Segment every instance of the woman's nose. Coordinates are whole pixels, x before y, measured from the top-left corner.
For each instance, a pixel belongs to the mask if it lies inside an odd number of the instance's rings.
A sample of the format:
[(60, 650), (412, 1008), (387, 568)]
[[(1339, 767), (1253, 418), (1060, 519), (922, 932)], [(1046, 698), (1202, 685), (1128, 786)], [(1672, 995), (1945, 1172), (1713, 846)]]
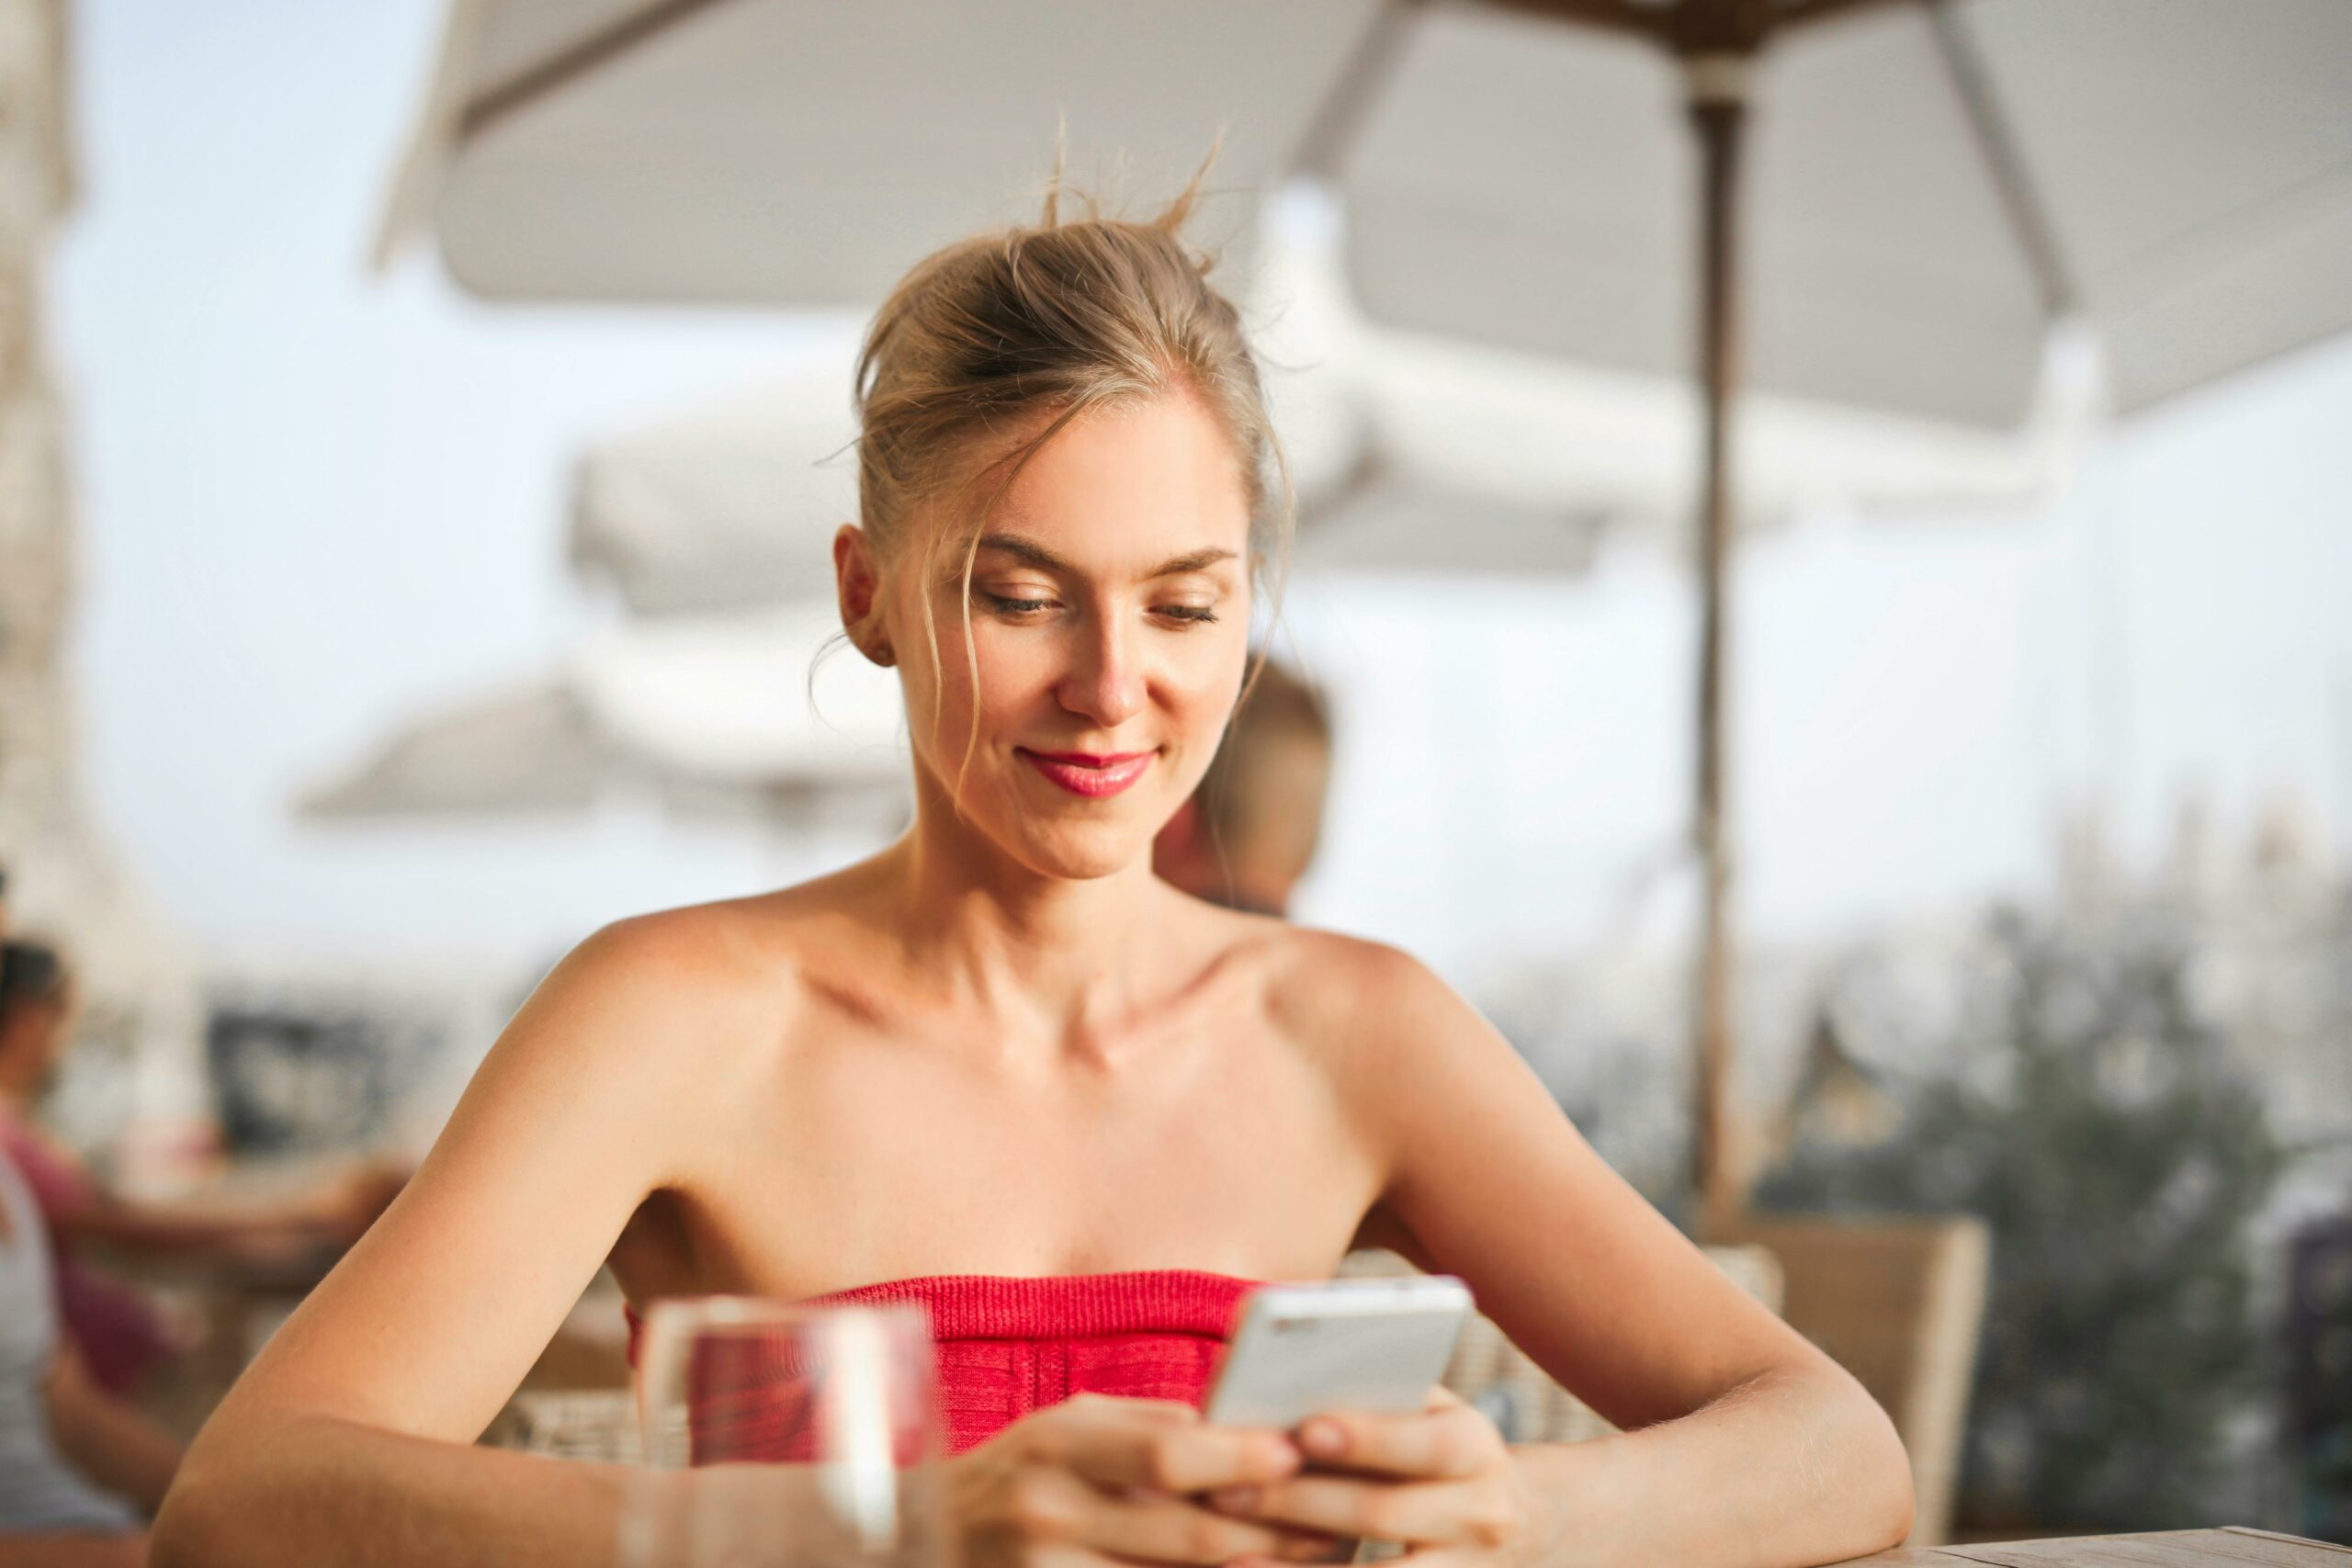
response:
[(1144, 680), (1127, 639), (1114, 617), (1099, 617), (1074, 651), (1072, 664), (1060, 683), (1059, 699), (1066, 708), (1106, 728), (1117, 726), (1141, 710), (1144, 701)]

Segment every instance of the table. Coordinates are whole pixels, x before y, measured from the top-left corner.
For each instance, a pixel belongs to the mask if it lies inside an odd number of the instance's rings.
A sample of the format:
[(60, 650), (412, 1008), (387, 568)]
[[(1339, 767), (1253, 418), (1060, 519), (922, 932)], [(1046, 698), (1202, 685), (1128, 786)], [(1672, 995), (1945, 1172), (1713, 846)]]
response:
[(2352, 1568), (2352, 1549), (2248, 1529), (2232, 1528), (2213, 1529), (2098, 1537), (2071, 1537), (2014, 1542), (1900, 1549), (1853, 1561), (1856, 1568), (1967, 1568), (1971, 1565), (2013, 1568), (2187, 1568), (2190, 1565), (2218, 1565), (2222, 1568)]

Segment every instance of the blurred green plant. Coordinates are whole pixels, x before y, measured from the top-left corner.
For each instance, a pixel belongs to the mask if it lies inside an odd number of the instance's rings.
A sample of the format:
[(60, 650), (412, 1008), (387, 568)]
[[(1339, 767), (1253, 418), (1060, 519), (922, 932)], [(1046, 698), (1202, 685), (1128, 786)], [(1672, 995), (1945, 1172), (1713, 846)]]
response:
[(2111, 921), (2084, 930), (2005, 909), (1989, 921), (1983, 965), (1932, 1070), (1891, 1089), (1904, 1114), (1892, 1137), (1868, 1146), (1801, 1140), (1755, 1192), (1758, 1208), (1819, 1213), (1972, 1213), (1989, 1222), (1995, 1250), (1962, 1480), (1962, 1520), (2114, 1529), (2199, 1524), (2200, 1501), (2229, 1480), (2225, 1434), (2232, 1421), (2276, 1391), (2273, 1344), (2251, 1316), (2255, 1280), (2246, 1232), (2286, 1162), (2256, 1087), (2187, 995), (2184, 943), (2160, 922)]
[(2289, 1310), (2290, 1422), (2297, 1459), (2297, 1534), (2352, 1545), (2352, 1213), (2306, 1223), (2290, 1240)]

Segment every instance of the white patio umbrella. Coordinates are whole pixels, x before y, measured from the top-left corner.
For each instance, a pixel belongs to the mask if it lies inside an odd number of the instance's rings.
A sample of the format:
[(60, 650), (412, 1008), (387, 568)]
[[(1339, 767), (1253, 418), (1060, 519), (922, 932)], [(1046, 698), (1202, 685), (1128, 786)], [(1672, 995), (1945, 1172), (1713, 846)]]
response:
[(628, 771), (628, 761), (598, 729), (568, 682), (557, 675), (507, 685), (432, 707), (371, 745), (363, 759), (301, 792), (295, 802), (296, 818), (315, 820), (486, 814), (583, 812), (595, 807), (615, 773)]
[[(1687, 379), (1600, 370), (1392, 329), (1366, 320), (1348, 297), (1334, 231), (1309, 220), (1270, 227), (1250, 304), (1278, 425), (1301, 497), (1301, 569), (1521, 576), (1580, 573), (1606, 528), (1686, 545), (1700, 488), (1689, 460), (1703, 411)], [(612, 585), (633, 614), (697, 613), (831, 593), (831, 534), (857, 513), (851, 351), (846, 345), (774, 380), (587, 446), (573, 470), (570, 553), (583, 577)], [(1737, 464), (1744, 522), (1766, 529), (1811, 508), (1839, 507), (1879, 518), (1930, 509), (1951, 514), (2046, 498), (2065, 477), (2094, 421), (2094, 389), (2077, 345), (2043, 378), (2043, 401), (2019, 436), (1771, 395), (1753, 400)]]
[(576, 458), (571, 484), (570, 552), (574, 570), (587, 581), (614, 587), (631, 614), (655, 616), (727, 610), (832, 593), (831, 536), (857, 513), (854, 453), (842, 448), (855, 433), (847, 407), (852, 367), (844, 355), (639, 429), (594, 442)]
[[(1197, 166), (1218, 123), (1231, 128), (1216, 177), (1221, 189), (1261, 188), (1278, 179), (1373, 16), (1366, 6), (1265, 6), (1258, 0), (1029, 0), (1012, 5), (922, 0), (883, 7), (735, 0), (452, 0), (434, 81), (383, 226), (382, 252), (430, 221), (453, 276), (492, 298), (871, 306), (915, 257), (951, 236), (1034, 209), (1017, 192), (1045, 173), (1060, 105), (1080, 141), (1131, 158), (1136, 186), (1152, 192)], [(1247, 259), (1246, 202), (1232, 216), (1235, 263)]]
[(847, 650), (818, 665), (811, 701), (810, 663), (833, 626), (829, 605), (793, 604), (742, 614), (623, 622), (585, 637), (557, 671), (427, 708), (297, 801), (297, 816), (314, 820), (580, 812), (617, 795), (650, 796), (681, 814), (744, 817), (782, 830), (893, 829), (907, 818), (910, 791), (897, 680)]
[(1190, 173), (1220, 123), (1229, 130), (1215, 187), (1261, 191), (1302, 170), (1333, 180), (1348, 201), (1350, 275), (1374, 318), (1435, 333), (1659, 377), (1685, 375), (1699, 344), (1692, 274), (1702, 213), (1685, 118), (1691, 85), (1665, 45), (1699, 56), (1708, 102), (1742, 87), (1754, 105), (1745, 382), (1789, 395), (2007, 428), (2029, 405), (2044, 320), (2072, 308), (2099, 325), (2124, 412), (2352, 324), (2339, 259), (2352, 243), (2351, 9), (2335, 0), (1355, 0), (1270, 6), (1241, 0), (910, 1), (882, 8), (784, 0), (454, 0), (429, 96), (381, 225), (382, 254), (429, 229), (457, 279), (494, 298), (870, 307), (922, 251), (988, 221), (1025, 215), (1063, 110), (1076, 148), (1125, 156), (1138, 193)]
[(2352, 7), (2338, 0), (1351, 0), (1285, 6), (1020, 0), (852, 7), (785, 0), (458, 0), (430, 105), (384, 227), (385, 251), (429, 221), (453, 274), (486, 294), (548, 299), (870, 304), (921, 251), (1009, 210), (992, 200), (1045, 162), (1047, 106), (1067, 107), (1081, 145), (1127, 148), (1155, 187), (1184, 174), (1216, 123), (1231, 127), (1229, 182), (1305, 172), (1334, 183), (1350, 206), (1349, 269), (1379, 320), (1612, 370), (1666, 376), (1697, 362), (1707, 394), (1701, 456), (1702, 642), (1695, 840), (1707, 870), (1698, 1049), (1702, 1103), (1696, 1159), (1711, 1222), (1727, 1220), (1738, 1199), (1722, 1152), (1730, 1018), (1730, 863), (1724, 754), (1732, 393), (1736, 381), (1766, 392), (2003, 429), (2029, 407), (2047, 323), (2072, 315), (2096, 325), (2125, 413), (2352, 325)]
[[(1687, 457), (1702, 413), (1689, 387), (1650, 377), (1585, 370), (1388, 333), (1370, 362), (1332, 362), (1277, 390), (1277, 421), (1301, 482), (1300, 569), (1519, 575), (1581, 572), (1605, 529), (1684, 543), (1698, 486)], [(720, 611), (831, 592), (831, 534), (858, 512), (848, 417), (837, 411), (850, 367), (828, 362), (592, 445), (578, 458), (571, 490), (571, 557), (584, 579), (612, 586), (631, 613), (656, 616)], [(1814, 507), (1847, 508), (1874, 517), (2014, 507), (2053, 491), (2088, 431), (2087, 403), (2070, 400), (2024, 440), (1775, 398), (1750, 410), (1742, 465), (1747, 524), (1766, 529)], [(1295, 434), (1319, 422), (1337, 436), (1319, 452)]]

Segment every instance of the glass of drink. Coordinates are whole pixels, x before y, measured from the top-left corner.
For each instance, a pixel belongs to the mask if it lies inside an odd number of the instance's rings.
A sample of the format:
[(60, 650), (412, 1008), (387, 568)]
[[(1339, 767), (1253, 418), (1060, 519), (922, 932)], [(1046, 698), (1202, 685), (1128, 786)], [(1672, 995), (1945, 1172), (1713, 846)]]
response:
[(623, 1511), (619, 1562), (630, 1568), (945, 1568), (937, 1467), (940, 1451), (930, 1335), (918, 1305), (810, 1307), (756, 1298), (722, 1296), (662, 1301), (648, 1315), (639, 1359), (638, 1402), (645, 1466), (632, 1475)]

